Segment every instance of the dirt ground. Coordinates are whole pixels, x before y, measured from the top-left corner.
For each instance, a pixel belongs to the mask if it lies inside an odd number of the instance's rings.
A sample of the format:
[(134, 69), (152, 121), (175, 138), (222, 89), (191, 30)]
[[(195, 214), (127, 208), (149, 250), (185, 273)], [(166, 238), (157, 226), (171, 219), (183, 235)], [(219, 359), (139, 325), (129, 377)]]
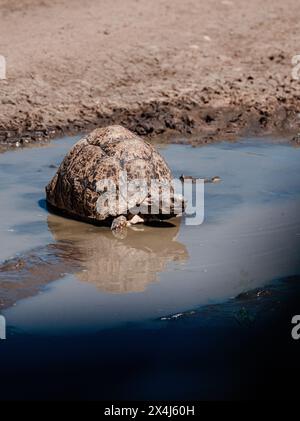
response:
[(297, 133), (300, 128), (300, 81), (292, 79), (292, 57), (300, 53), (300, 9), (299, 0), (166, 0), (22, 0), (0, 0), (0, 54), (6, 58), (6, 80), (0, 80), (0, 144), (18, 146), (40, 140), (114, 123), (120, 123), (141, 135), (183, 138), (191, 134), (190, 141), (196, 144), (247, 134), (280, 133)]

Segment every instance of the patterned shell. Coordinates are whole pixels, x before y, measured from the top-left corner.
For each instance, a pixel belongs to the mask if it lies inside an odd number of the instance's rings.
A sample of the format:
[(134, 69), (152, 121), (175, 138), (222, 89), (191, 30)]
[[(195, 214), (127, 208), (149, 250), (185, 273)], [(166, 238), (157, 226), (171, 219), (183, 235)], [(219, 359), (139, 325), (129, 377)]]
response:
[(101, 192), (98, 187), (102, 180), (110, 179), (118, 185), (120, 173), (126, 171), (128, 181), (142, 178), (148, 182), (152, 179), (169, 182), (173, 179), (171, 172), (165, 161), (153, 146), (121, 126), (109, 126), (109, 127), (96, 129), (76, 143), (65, 157), (55, 175), (46, 188), (46, 194), (47, 202), (57, 210), (74, 218), (97, 222), (117, 216), (117, 212), (108, 213), (107, 208), (99, 209), (97, 202)]

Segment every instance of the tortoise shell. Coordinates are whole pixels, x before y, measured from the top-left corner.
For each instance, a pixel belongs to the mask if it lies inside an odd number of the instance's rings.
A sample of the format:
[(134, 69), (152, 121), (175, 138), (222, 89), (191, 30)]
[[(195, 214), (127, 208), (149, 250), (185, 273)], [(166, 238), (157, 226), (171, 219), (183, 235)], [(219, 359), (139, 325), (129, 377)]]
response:
[[(148, 185), (153, 179), (159, 182), (168, 183), (172, 182), (172, 173), (164, 159), (153, 146), (125, 128), (117, 125), (96, 129), (76, 143), (66, 155), (55, 175), (46, 188), (46, 196), (48, 204), (56, 210), (74, 218), (94, 222), (109, 222), (118, 215), (130, 213), (130, 208), (141, 205), (141, 211), (136, 213), (143, 215), (143, 206), (148, 206), (153, 201), (149, 193), (141, 192), (137, 196), (137, 192), (126, 195), (126, 208), (123, 209), (103, 206), (103, 201), (99, 200), (105, 192), (107, 197), (107, 189), (101, 185), (105, 181), (110, 180), (117, 186), (116, 197), (119, 193), (120, 178), (126, 171), (127, 182), (132, 182), (139, 179), (145, 180)], [(163, 217), (173, 216), (171, 212)]]

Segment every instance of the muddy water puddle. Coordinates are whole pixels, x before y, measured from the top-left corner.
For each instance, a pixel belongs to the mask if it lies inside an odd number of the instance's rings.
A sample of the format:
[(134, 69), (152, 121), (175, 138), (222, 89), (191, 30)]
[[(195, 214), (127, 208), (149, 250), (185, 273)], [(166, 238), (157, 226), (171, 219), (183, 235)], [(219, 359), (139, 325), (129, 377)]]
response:
[(158, 147), (178, 178), (182, 173), (200, 177), (220, 176), (222, 180), (219, 184), (205, 184), (205, 222), (198, 226), (188, 226), (180, 217), (173, 220), (174, 227), (141, 227), (142, 231), (129, 230), (127, 237), (122, 240), (115, 238), (108, 228), (96, 227), (51, 214), (46, 210), (44, 188), (55, 172), (63, 157), (77, 138), (67, 138), (53, 143), (47, 147), (10, 152), (0, 155), (0, 263), (0, 309), (10, 327), (23, 333), (53, 334), (92, 333), (104, 328), (127, 324), (131, 322), (152, 320), (207, 305), (225, 301), (242, 293), (263, 286), (279, 279), (300, 274), (299, 248), (300, 244), (300, 149), (293, 148), (283, 142), (274, 143), (268, 139), (245, 139), (235, 143), (221, 143), (198, 148), (182, 145), (170, 145)]

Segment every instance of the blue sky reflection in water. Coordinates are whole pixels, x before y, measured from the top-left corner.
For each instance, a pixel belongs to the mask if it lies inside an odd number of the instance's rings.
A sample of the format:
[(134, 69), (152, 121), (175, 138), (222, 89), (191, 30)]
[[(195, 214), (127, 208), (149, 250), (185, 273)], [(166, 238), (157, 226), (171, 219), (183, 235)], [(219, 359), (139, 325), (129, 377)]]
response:
[[(139, 227), (145, 231), (130, 231), (125, 241), (114, 238), (108, 229), (95, 227), (49, 214), (38, 203), (44, 196), (44, 187), (74, 139), (68, 139), (62, 142), (56, 142), (46, 149), (40, 148), (8, 153), (0, 157), (2, 171), (0, 197), (5, 206), (1, 208), (1, 235), (4, 239), (1, 254), (3, 259), (17, 253), (24, 255), (36, 246), (36, 254), (47, 243), (71, 243), (74, 250), (73, 256), (62, 264), (64, 272), (45, 285), (41, 282), (39, 293), (21, 300), (14, 306), (4, 311), (9, 325), (20, 328), (26, 332), (64, 334), (78, 330), (92, 332), (104, 327), (155, 318), (212, 303), (221, 302), (247, 290), (262, 286), (276, 279), (299, 273), (300, 218), (298, 213), (300, 196), (299, 173), (299, 150), (284, 144), (275, 144), (262, 140), (246, 140), (236, 144), (225, 143), (199, 148), (180, 145), (167, 146), (159, 148), (177, 177), (182, 173), (205, 177), (221, 175), (222, 183), (205, 185), (205, 223), (199, 226), (188, 226), (178, 220), (174, 228)], [(74, 273), (74, 263), (78, 267)]]
[[(51, 346), (51, 353), (43, 349), (46, 366), (59, 358), (60, 350), (64, 356), (71, 352), (73, 335), (85, 336), (86, 345), (95, 346), (98, 354), (89, 355), (91, 368), (98, 358), (102, 358), (98, 341), (107, 340), (103, 356), (113, 355), (112, 350), (123, 336), (125, 347), (128, 340), (135, 341), (131, 328), (137, 323), (143, 327), (143, 342), (135, 345), (143, 355), (149, 353), (149, 343), (145, 336), (149, 325), (160, 331), (162, 322), (156, 322), (161, 317), (221, 303), (220, 315), (230, 300), (244, 292), (299, 274), (300, 218), (299, 214), (300, 194), (299, 174), (300, 164), (300, 150), (281, 142), (274, 143), (268, 139), (246, 139), (236, 143), (223, 143), (196, 148), (184, 145), (166, 145), (159, 148), (177, 177), (183, 173), (201, 177), (222, 176), (221, 184), (205, 184), (205, 222), (199, 226), (187, 226), (177, 218), (173, 228), (140, 227), (143, 231), (130, 231), (125, 241), (114, 238), (109, 229), (92, 226), (49, 214), (43, 206), (44, 187), (55, 172), (64, 155), (76, 139), (68, 138), (45, 147), (21, 150), (0, 155), (0, 208), (1, 261), (32, 256), (43, 263), (33, 275), (35, 283), (32, 289), (23, 293), (21, 279), (6, 289), (2, 313), (7, 319), (8, 339), (1, 350), (9, 361), (21, 345), (29, 352), (36, 346), (33, 356), (42, 345), (35, 338), (58, 338)], [(183, 370), (175, 362), (167, 369), (172, 371), (161, 373), (163, 384), (170, 384), (177, 375), (192, 388), (195, 380), (187, 367), (187, 378), (175, 370)], [(134, 379), (134, 397), (138, 397), (138, 382), (144, 384), (140, 392), (157, 383), (147, 383), (148, 370), (139, 362), (140, 377)], [(211, 319), (204, 325), (205, 334), (202, 340), (198, 358), (212, 340)], [(172, 325), (170, 346), (183, 331)], [(210, 396), (207, 383), (201, 387), (204, 396)], [(85, 350), (73, 359), (88, 358)], [(193, 321), (185, 320), (187, 330), (195, 325)], [(174, 355), (185, 355), (183, 349), (174, 349)], [(31, 356), (28, 369), (38, 363)], [(192, 353), (191, 360), (196, 364), (197, 356)], [(179, 391), (169, 395), (182, 398)], [(211, 360), (210, 378), (215, 369)], [(130, 367), (135, 363), (127, 356)], [(50, 243), (51, 257), (47, 262)], [(122, 386), (117, 396), (123, 396)], [(159, 340), (156, 347), (162, 352)], [(158, 397), (169, 397), (166, 393)]]

